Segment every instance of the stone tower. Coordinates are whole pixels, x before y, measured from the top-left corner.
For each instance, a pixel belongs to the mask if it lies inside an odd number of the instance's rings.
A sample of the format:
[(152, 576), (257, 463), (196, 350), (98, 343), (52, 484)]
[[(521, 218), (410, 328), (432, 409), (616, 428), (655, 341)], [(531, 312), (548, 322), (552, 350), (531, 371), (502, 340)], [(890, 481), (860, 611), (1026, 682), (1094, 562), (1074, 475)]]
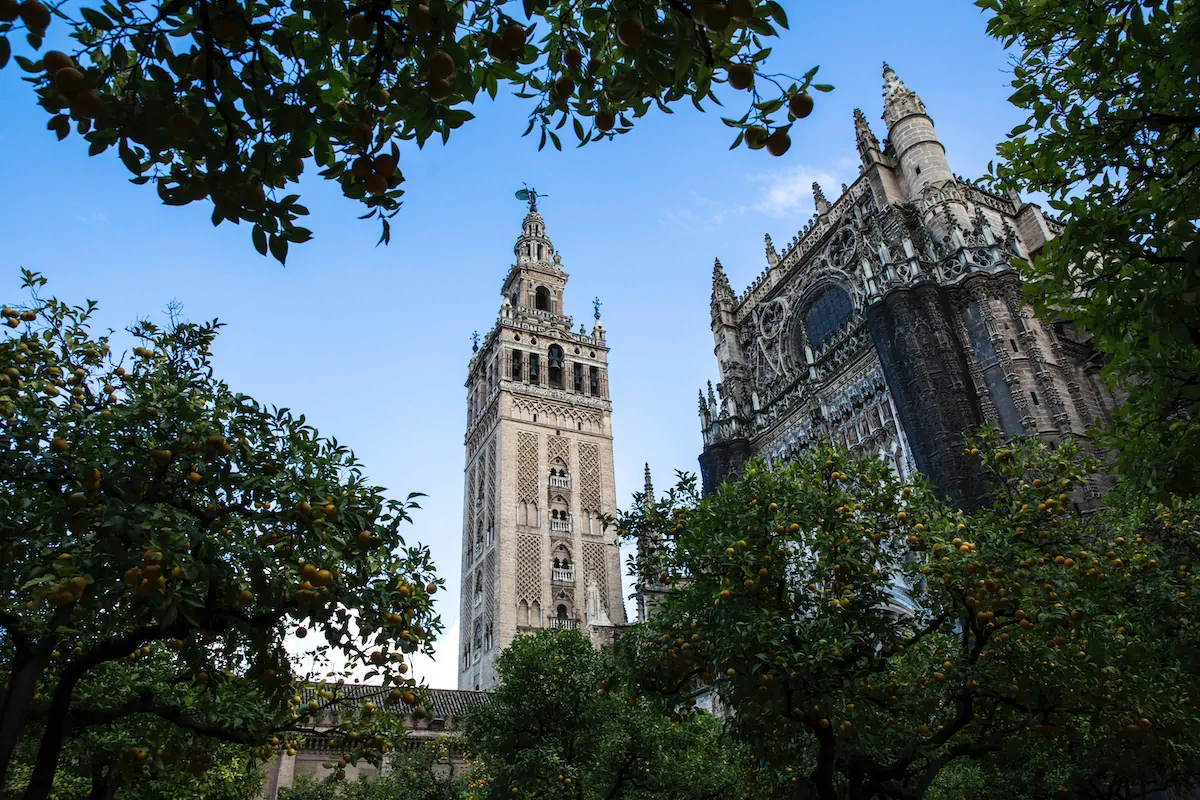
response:
[(1009, 435), (1036, 435), (1052, 444), (1066, 435), (1085, 438), (1092, 422), (1107, 417), (1115, 402), (1084, 339), (1068, 327), (1035, 317), (1024, 301), (1014, 260), (1033, 258), (1062, 225), (1016, 195), (1002, 196), (953, 173), (923, 101), (883, 64), (883, 118), (888, 134), (881, 145), (861, 111), (854, 111), (855, 144), (861, 159), (860, 176), (831, 203), (814, 183), (814, 216), (781, 252), (767, 236), (766, 268), (741, 295), (735, 294), (719, 261), (713, 271), (711, 324), (721, 381), (699, 400), (704, 449), (700, 459), (706, 493), (753, 456), (781, 462), (824, 439), (881, 455), (903, 474), (916, 469), (956, 502), (972, 506), (982, 491), (978, 469), (962, 457), (963, 432), (986, 421)]
[(493, 660), (516, 636), (543, 628), (584, 630), (598, 642), (609, 638), (613, 626), (625, 623), (618, 541), (614, 529), (603, 530), (599, 517), (616, 512), (611, 420), (607, 373), (608, 350), (597, 301), (591, 333), (564, 314), (564, 293), (568, 277), (548, 236), (533, 195), (502, 289), (502, 304), (495, 326), (478, 344), (468, 370), (459, 682), (459, 689), (492, 689), (497, 683)]

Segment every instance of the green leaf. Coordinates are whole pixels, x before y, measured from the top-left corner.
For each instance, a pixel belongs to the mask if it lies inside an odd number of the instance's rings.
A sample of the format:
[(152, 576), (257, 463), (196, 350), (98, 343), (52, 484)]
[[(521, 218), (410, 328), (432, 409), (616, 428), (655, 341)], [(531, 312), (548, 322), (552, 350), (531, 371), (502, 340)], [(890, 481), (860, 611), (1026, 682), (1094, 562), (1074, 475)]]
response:
[(282, 264), (285, 264), (288, 250), (288, 243), (286, 239), (281, 236), (271, 235), (269, 242), (269, 249), (272, 256)]
[(0, 35), (0, 68), (3, 68), (8, 63), (11, 53), (11, 47), (9, 42), (7, 36)]
[(266, 234), (261, 225), (255, 224), (252, 230), (252, 237), (253, 243), (256, 249), (261, 255), (266, 256), (268, 252), (267, 239)]
[(105, 15), (91, 8), (85, 7), (80, 9), (80, 13), (86, 22), (94, 28), (100, 31), (108, 31), (112, 30), (114, 26), (112, 21)]

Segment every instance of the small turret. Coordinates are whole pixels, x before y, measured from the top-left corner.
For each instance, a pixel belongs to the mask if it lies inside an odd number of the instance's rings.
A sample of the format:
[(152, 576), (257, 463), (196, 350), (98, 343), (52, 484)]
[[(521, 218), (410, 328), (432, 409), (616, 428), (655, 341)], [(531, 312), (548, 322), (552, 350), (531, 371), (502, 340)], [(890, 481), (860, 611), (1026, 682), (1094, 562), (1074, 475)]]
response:
[(953, 181), (954, 177), (946, 160), (944, 147), (937, 138), (931, 118), (927, 114), (924, 104), (916, 93), (908, 89), (885, 61), (883, 68), (883, 86), (884, 108), (882, 117), (888, 127), (888, 138), (895, 154), (895, 164), (908, 200), (916, 201), (927, 186)]
[(766, 249), (766, 259), (769, 267), (773, 268), (779, 264), (780, 257), (774, 245), (770, 234), (765, 234), (764, 238)]
[(819, 183), (814, 180), (812, 187), (814, 198), (814, 205), (818, 215), (823, 215), (828, 213), (830, 206)]
[(713, 274), (712, 301), (715, 305), (727, 301), (732, 303), (734, 299), (734, 294), (719, 258), (714, 260)]
[(650, 469), (647, 461), (644, 470), (644, 486), (643, 493), (647, 506), (653, 506), (655, 498)]

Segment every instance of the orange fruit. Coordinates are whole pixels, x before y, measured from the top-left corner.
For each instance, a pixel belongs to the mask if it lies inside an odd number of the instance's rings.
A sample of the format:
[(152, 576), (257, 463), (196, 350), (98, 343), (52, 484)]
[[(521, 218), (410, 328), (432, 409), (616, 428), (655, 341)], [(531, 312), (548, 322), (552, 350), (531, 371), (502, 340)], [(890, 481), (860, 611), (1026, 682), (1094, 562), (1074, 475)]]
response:
[(500, 34), (500, 40), (504, 48), (512, 55), (518, 55), (524, 48), (527, 36), (527, 32), (523, 25), (513, 22), (501, 29)]
[(575, 92), (575, 83), (570, 77), (563, 75), (556, 80), (554, 85), (556, 94), (561, 100), (569, 97)]
[(801, 119), (807, 117), (813, 109), (813, 98), (803, 91), (792, 96), (789, 100), (788, 104), (789, 112), (797, 119)]
[(447, 53), (440, 51), (430, 57), (428, 64), (429, 74), (434, 79), (447, 79), (454, 74), (455, 68), (455, 64), (453, 58)]
[(425, 4), (417, 4), (409, 14), (409, 22), (413, 29), (419, 32), (428, 32), (434, 27), (435, 17), (429, 6)]
[(633, 18), (627, 18), (620, 23), (618, 27), (618, 39), (623, 46), (630, 47), (635, 47), (643, 41), (645, 34), (645, 28), (643, 23), (639, 19)]
[(371, 23), (364, 15), (356, 14), (349, 19), (348, 28), (351, 38), (362, 40), (369, 38), (372, 33), (372, 27)]
[(388, 181), (385, 176), (378, 174), (374, 174), (365, 179), (364, 185), (368, 193), (374, 196), (379, 196), (385, 194), (388, 189)]
[(447, 99), (450, 95), (453, 87), (449, 81), (442, 79), (431, 80), (428, 86), (428, 91), (430, 98), (433, 102), (441, 102)]
[(754, 8), (751, 0), (729, 0), (727, 6), (731, 19), (739, 21), (747, 21), (753, 18), (754, 14)]
[(606, 111), (598, 111), (595, 117), (595, 127), (602, 132), (608, 132), (615, 126), (616, 118), (612, 112)]
[(58, 70), (54, 76), (54, 85), (60, 92), (68, 97), (72, 97), (87, 88), (86, 78), (82, 72), (72, 67), (67, 67)]
[(568, 48), (564, 54), (563, 61), (570, 69), (577, 69), (581, 67), (582, 63), (582, 55), (578, 48), (573, 46)]
[(52, 77), (56, 74), (58, 70), (66, 68), (75, 68), (75, 63), (70, 57), (63, 53), (58, 51), (48, 51), (42, 61), (44, 70)]
[(49, 26), (51, 19), (51, 13), (47, 7), (37, 0), (24, 0), (19, 7), (18, 13), (21, 19), (30, 30), (40, 35)]
[(375, 172), (389, 178), (396, 172), (397, 168), (396, 158), (390, 154), (381, 154), (375, 158), (373, 166)]
[(727, 69), (728, 81), (731, 87), (738, 90), (744, 90), (749, 88), (753, 82), (754, 72), (753, 65), (740, 63), (730, 65)]
[(745, 129), (744, 140), (748, 148), (755, 150), (762, 149), (766, 144), (769, 135), (766, 129), (760, 126), (753, 126)]
[(16, 0), (0, 0), (0, 22), (13, 22), (19, 17), (19, 6)]

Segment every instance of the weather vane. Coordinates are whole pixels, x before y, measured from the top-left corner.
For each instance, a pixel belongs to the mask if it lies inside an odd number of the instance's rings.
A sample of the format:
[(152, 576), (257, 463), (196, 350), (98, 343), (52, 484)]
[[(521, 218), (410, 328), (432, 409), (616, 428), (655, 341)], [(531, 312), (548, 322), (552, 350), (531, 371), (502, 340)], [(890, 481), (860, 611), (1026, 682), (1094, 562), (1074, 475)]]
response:
[(479, 341), (480, 337), (477, 331), (474, 331), (471, 336), (471, 340), (473, 344), (473, 352), (478, 352), (479, 346)]
[(530, 212), (536, 212), (538, 198), (549, 196), (544, 194), (539, 194), (534, 188), (530, 187), (526, 184), (523, 184), (524, 188), (515, 193), (516, 198), (528, 203)]
[(600, 318), (600, 308), (602, 304), (598, 297), (593, 299), (594, 311), (594, 317), (598, 322)]

